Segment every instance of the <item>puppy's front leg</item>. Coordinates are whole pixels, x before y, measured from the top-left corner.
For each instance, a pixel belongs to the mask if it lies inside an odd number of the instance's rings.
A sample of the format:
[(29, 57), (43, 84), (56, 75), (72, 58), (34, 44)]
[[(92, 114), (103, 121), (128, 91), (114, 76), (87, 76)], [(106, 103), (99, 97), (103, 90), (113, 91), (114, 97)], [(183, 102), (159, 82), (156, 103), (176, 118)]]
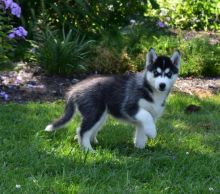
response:
[(140, 109), (135, 116), (135, 118), (140, 126), (142, 127), (144, 132), (147, 137), (154, 139), (156, 137), (157, 133), (157, 132), (154, 120), (150, 113), (144, 109)]
[(147, 137), (144, 130), (142, 126), (138, 125), (136, 128), (135, 136), (134, 140), (134, 144), (136, 148), (143, 149), (145, 148), (145, 145), (147, 141)]

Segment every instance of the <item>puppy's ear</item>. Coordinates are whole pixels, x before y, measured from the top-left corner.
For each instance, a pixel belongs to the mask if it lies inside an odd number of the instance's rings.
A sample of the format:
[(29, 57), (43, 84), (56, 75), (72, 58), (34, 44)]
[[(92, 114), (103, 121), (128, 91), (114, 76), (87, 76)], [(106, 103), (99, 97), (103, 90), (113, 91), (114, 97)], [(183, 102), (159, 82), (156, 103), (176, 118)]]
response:
[(146, 67), (151, 64), (153, 64), (157, 58), (157, 56), (154, 49), (152, 48), (150, 48), (150, 49), (146, 56)]
[(174, 52), (171, 58), (172, 63), (178, 68), (180, 67), (180, 62), (181, 58), (179, 50), (178, 50)]

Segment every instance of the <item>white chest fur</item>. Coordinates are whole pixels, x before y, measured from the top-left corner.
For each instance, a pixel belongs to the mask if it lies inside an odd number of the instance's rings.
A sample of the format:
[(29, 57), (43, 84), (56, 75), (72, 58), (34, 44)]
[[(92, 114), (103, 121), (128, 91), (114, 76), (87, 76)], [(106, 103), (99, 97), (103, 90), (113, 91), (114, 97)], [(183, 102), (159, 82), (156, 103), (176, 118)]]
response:
[(144, 109), (150, 113), (154, 119), (155, 120), (161, 116), (163, 112), (164, 108), (164, 103), (167, 97), (167, 93), (155, 93), (153, 96), (153, 98), (154, 102), (149, 102), (146, 100), (142, 98), (143, 99), (140, 99), (138, 103), (139, 107)]

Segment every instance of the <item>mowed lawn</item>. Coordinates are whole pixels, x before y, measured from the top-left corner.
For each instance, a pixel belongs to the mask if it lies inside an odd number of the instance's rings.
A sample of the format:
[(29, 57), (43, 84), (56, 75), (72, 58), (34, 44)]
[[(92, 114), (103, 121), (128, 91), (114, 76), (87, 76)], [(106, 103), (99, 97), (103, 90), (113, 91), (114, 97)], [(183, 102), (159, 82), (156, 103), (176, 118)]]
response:
[[(65, 193), (92, 193), (96, 194), (115, 193), (151, 193), (149, 194), (158, 193), (197, 193), (201, 194), (212, 193), (220, 193), (220, 95), (205, 99), (198, 99), (198, 98), (177, 93), (170, 96), (163, 117), (158, 121), (157, 126), (159, 130), (157, 138), (149, 141), (145, 149), (141, 150), (134, 148), (133, 141), (134, 127), (128, 125), (124, 125), (111, 118), (108, 121), (98, 136), (99, 144), (95, 147), (96, 153), (86, 153), (82, 151), (76, 141), (74, 140), (75, 132), (80, 120), (78, 116), (66, 127), (54, 133), (49, 134), (43, 131), (46, 125), (52, 120), (58, 117), (63, 111), (64, 103), (60, 101), (52, 103), (43, 103), (11, 104), (0, 105), (0, 193), (52, 193), (56, 194)], [(189, 104), (194, 104), (201, 107), (201, 111), (188, 114), (185, 113), (185, 109)]]

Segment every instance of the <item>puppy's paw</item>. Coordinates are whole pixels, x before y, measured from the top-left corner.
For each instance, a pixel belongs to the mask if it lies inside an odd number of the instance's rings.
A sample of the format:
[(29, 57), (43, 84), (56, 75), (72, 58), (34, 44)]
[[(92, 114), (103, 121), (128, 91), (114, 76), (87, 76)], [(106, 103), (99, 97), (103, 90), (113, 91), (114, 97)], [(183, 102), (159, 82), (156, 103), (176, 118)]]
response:
[(155, 129), (151, 129), (153, 130), (147, 130), (146, 133), (147, 137), (152, 138), (150, 139), (155, 139), (157, 135), (157, 130)]
[(76, 141), (79, 139), (78, 135), (75, 135), (74, 137), (74, 141), (75, 139)]
[(134, 146), (139, 149), (144, 149), (145, 148), (146, 140), (144, 141), (137, 141), (135, 138), (134, 142)]
[(98, 144), (99, 143), (96, 137), (93, 138), (93, 143), (96, 144)]

